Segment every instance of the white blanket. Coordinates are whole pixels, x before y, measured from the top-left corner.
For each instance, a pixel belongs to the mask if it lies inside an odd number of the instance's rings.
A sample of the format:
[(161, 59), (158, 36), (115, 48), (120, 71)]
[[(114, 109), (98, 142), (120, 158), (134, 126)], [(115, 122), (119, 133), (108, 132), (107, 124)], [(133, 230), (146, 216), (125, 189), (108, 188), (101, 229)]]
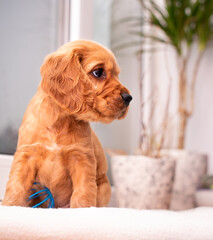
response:
[(75, 209), (37, 209), (17, 207), (8, 207), (0, 206), (0, 239), (7, 240), (15, 239), (28, 240), (38, 239), (39, 240), (48, 239), (61, 240), (59, 239), (68, 240), (138, 240), (136, 239), (145, 240), (213, 240), (213, 208), (199, 208), (181, 212), (177, 212), (158, 210), (141, 210), (110, 208), (97, 208)]

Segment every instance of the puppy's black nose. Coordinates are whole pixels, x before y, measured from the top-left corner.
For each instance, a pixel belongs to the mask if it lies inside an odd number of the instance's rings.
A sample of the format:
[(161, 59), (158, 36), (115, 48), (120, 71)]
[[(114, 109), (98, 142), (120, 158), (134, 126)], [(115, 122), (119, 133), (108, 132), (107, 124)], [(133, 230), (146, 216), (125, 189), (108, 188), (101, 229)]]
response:
[(124, 101), (126, 106), (128, 106), (131, 100), (132, 100), (132, 96), (129, 94), (125, 92), (121, 94), (122, 97)]

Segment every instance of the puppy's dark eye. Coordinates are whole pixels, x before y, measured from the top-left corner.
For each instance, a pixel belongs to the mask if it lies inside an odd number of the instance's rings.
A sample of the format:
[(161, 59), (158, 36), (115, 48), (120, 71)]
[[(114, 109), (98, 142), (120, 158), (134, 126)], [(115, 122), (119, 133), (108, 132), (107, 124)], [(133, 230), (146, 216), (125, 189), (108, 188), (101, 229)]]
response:
[(93, 71), (92, 72), (93, 76), (97, 78), (104, 78), (105, 77), (105, 73), (103, 68), (99, 68)]

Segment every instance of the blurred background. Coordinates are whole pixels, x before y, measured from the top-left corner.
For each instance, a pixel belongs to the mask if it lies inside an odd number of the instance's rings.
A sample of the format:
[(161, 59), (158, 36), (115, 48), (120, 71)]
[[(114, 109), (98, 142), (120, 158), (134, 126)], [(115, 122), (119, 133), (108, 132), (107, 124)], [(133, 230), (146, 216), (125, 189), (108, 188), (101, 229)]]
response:
[[(143, 78), (143, 115), (151, 131), (161, 131), (164, 126), (160, 124), (165, 114), (165, 107), (169, 108), (170, 119), (166, 132), (167, 137), (164, 143), (164, 148), (172, 148), (176, 146), (175, 139), (170, 136), (178, 133), (174, 131), (176, 122), (178, 91), (176, 60), (172, 46), (159, 46), (159, 42), (154, 45), (157, 51), (140, 51), (143, 38), (137, 34), (143, 25), (134, 23), (135, 18), (141, 19), (145, 14), (145, 10), (139, 0), (38, 0), (0, 0), (0, 51), (1, 55), (0, 64), (0, 154), (11, 154), (15, 152), (19, 127), (26, 108), (30, 100), (34, 95), (41, 80), (40, 68), (46, 55), (54, 51), (61, 45), (69, 41), (80, 39), (88, 39), (96, 41), (113, 50), (121, 69), (120, 78), (121, 82), (130, 90), (133, 97), (127, 117), (123, 120), (107, 125), (96, 123), (92, 125), (105, 148), (122, 150), (130, 154), (136, 153), (139, 145), (141, 132), (141, 92), (138, 79)], [(194, 106), (194, 111), (187, 124), (185, 138), (185, 149), (209, 154), (209, 165), (208, 172), (213, 174), (213, 110), (212, 106), (213, 100), (213, 82), (212, 78), (213, 72), (212, 62), (213, 58), (213, 45), (211, 41), (205, 52), (197, 74), (197, 79), (195, 87)], [(196, 46), (193, 46), (191, 54), (191, 62), (196, 60)], [(163, 6), (164, 1), (155, 0)], [(155, 109), (155, 114), (152, 114), (153, 104)], [(168, 99), (168, 88), (170, 95)], [(167, 105), (169, 100), (169, 107)]]

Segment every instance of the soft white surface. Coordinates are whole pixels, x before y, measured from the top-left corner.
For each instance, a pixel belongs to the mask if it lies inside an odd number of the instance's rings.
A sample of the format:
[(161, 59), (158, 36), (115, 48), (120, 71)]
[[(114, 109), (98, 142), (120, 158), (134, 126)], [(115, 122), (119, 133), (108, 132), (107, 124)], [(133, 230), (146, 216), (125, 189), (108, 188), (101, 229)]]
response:
[(138, 240), (136, 239), (146, 240), (213, 240), (213, 208), (199, 208), (182, 212), (178, 212), (155, 210), (137, 210), (129, 209), (107, 208), (68, 209), (38, 209), (15, 207), (10, 207), (0, 206), (0, 239), (8, 240), (11, 239), (21, 240), (30, 239), (41, 239), (86, 240)]

